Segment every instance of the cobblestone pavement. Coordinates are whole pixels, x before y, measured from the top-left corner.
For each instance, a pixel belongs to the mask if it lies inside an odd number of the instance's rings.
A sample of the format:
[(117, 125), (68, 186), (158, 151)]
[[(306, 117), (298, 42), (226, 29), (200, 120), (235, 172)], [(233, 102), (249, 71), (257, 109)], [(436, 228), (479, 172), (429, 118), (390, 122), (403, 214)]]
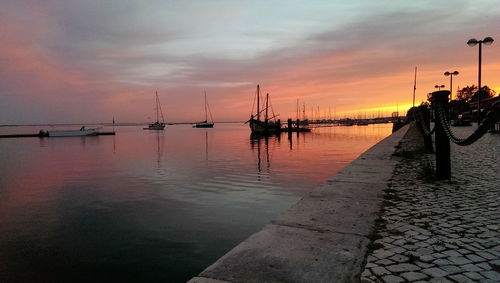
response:
[[(367, 258), (367, 263), (361, 277), (362, 282), (500, 282), (500, 173), (499, 169), (500, 145), (500, 135), (488, 133), (471, 146), (462, 147), (452, 144), (452, 182), (429, 179), (429, 169), (434, 163), (433, 155), (420, 155), (414, 158), (404, 158), (395, 170), (391, 182), (385, 192), (384, 205), (371, 248)], [(465, 137), (477, 127), (454, 128), (457, 136)]]

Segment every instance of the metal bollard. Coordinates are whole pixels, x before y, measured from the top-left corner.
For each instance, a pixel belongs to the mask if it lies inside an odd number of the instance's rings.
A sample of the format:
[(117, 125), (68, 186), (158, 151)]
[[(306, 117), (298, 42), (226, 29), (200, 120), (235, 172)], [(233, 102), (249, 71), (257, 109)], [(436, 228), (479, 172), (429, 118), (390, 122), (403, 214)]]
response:
[[(451, 179), (451, 170), (450, 147), (450, 141), (445, 132), (438, 115), (435, 112), (436, 121), (435, 121), (436, 159), (436, 177), (442, 180), (447, 179)], [(434, 111), (436, 111), (436, 104), (438, 103), (443, 106), (444, 111), (443, 115), (449, 115), (448, 102), (448, 98), (451, 92), (447, 90), (442, 91), (437, 91), (432, 93), (432, 103)]]
[[(427, 129), (430, 129), (430, 111), (427, 105), (422, 105), (418, 107), (420, 112), (422, 115), (424, 122), (425, 125)], [(434, 153), (432, 138), (433, 137), (429, 134), (430, 135), (424, 135), (424, 142), (425, 152), (428, 153)]]

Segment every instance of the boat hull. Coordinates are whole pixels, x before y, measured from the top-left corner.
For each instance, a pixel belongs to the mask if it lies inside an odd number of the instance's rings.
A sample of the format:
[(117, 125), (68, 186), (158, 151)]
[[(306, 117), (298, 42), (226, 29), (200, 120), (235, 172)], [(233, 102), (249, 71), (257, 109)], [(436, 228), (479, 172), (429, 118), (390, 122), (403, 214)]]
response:
[(252, 118), (249, 122), (250, 130), (251, 128), (252, 133), (263, 134), (280, 132), (281, 125), (277, 122), (265, 122), (253, 119)]
[(198, 128), (213, 128), (214, 124), (215, 123), (205, 122), (200, 122), (196, 123), (193, 127)]
[(149, 124), (148, 128), (142, 128), (145, 130), (164, 130), (165, 126), (165, 123), (154, 122), (156, 123)]

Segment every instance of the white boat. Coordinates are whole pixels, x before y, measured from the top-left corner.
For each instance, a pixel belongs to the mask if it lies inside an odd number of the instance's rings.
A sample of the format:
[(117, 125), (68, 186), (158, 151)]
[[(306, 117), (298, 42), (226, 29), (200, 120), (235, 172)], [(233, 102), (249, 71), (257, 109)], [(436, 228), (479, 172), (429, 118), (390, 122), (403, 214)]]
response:
[[(162, 111), (161, 106), (157, 92), (156, 93), (156, 113), (157, 121), (149, 124), (148, 127), (149, 128), (142, 128), (145, 130), (164, 130), (165, 126), (164, 116), (163, 115)], [(162, 122), (159, 121), (159, 118), (161, 114)]]
[[(212, 115), (207, 101), (206, 92), (205, 93), (205, 120), (200, 122), (198, 122), (192, 127), (199, 128), (213, 128), (214, 125)], [(208, 107), (208, 112), (210, 113), (211, 121), (209, 122), (208, 120), (207, 109)]]
[(47, 137), (67, 137), (96, 136), (98, 133), (98, 129), (85, 129), (85, 127), (83, 127), (79, 130), (51, 130), (46, 132)]

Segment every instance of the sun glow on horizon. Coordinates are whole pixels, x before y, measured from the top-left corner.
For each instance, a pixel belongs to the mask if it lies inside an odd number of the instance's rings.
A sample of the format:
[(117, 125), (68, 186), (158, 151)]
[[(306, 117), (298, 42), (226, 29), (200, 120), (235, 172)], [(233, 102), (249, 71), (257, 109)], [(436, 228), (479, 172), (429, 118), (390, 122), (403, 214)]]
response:
[[(470, 48), (466, 43), (470, 37), (491, 36), (498, 40), (500, 6), (493, 0), (489, 0), (453, 5), (451, 0), (432, 2), (380, 4), (374, 1), (363, 0), (363, 5), (351, 3), (333, 4), (320, 1), (289, 3), (285, 1), (236, 3), (224, 1), (195, 2), (187, 1), (148, 1), (147, 5), (135, 1), (122, 3), (117, 0), (104, 2), (55, 3), (48, 1), (28, 6), (22, 1), (0, 1), (0, 61), (3, 65), (0, 69), (0, 124), (61, 123), (101, 122), (117, 116), (121, 121), (135, 122), (146, 120), (152, 113), (152, 93), (158, 89), (168, 122), (198, 121), (202, 116), (202, 94), (206, 89), (214, 117), (220, 121), (232, 121), (248, 119), (256, 84), (271, 94), (274, 108), (282, 120), (296, 117), (296, 98), (305, 101), (307, 117), (362, 117), (389, 116), (395, 111), (404, 116), (412, 101), (414, 69), (418, 65), (416, 104), (426, 100), (427, 93), (434, 92), (434, 85), (448, 85), (450, 78), (443, 75), (445, 71), (457, 70), (461, 73), (453, 79), (453, 88), (477, 85), (477, 48)], [(500, 43), (496, 42), (483, 49), (482, 82), (500, 94)], [(481, 16), (466, 12), (479, 7), (485, 12)], [(81, 105), (92, 104), (92, 114)]]

